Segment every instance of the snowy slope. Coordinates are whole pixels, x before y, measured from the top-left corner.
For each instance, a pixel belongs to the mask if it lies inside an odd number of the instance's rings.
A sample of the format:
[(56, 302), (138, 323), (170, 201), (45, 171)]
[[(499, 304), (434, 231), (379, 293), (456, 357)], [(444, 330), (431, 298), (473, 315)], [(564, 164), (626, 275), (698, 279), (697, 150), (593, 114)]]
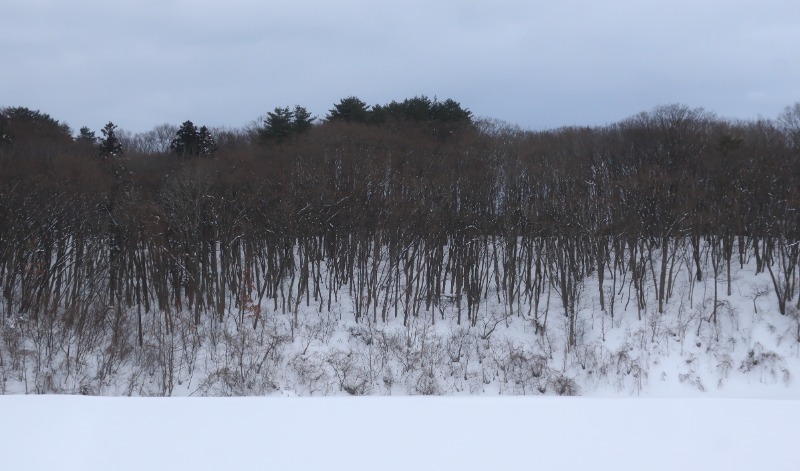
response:
[[(96, 337), (9, 318), (0, 327), (0, 394), (77, 394), (107, 396), (251, 396), (287, 394), (305, 396), (359, 395), (544, 395), (765, 398), (800, 399), (800, 316), (794, 299), (781, 316), (768, 272), (756, 273), (754, 259), (732, 267), (730, 296), (724, 271), (715, 278), (707, 265), (703, 281), (696, 281), (691, 253), (685, 250), (676, 256), (673, 289), (659, 314), (652, 273), (644, 284), (646, 307), (637, 309), (636, 292), (629, 282), (604, 280), (605, 310), (600, 309), (600, 293), (595, 276), (582, 280), (575, 318), (575, 345), (567, 345), (569, 323), (556, 289), (546, 282), (537, 310), (518, 299), (511, 308), (491, 282), (473, 325), (457, 322), (456, 304), (446, 299), (438, 306), (424, 307), (403, 326), (402, 315), (374, 322), (369, 315), (355, 323), (353, 298), (343, 289), (328, 310), (325, 291), (319, 301), (299, 302), (296, 312), (284, 312), (265, 299), (256, 329), (251, 312), (230, 311), (223, 322), (194, 324), (191, 312), (174, 313), (178, 326), (172, 335), (165, 332), (158, 313), (145, 317), (146, 342), (142, 348), (136, 342), (135, 313), (124, 313), (125, 335), (114, 341), (107, 332)], [(537, 332), (537, 323), (547, 326)]]

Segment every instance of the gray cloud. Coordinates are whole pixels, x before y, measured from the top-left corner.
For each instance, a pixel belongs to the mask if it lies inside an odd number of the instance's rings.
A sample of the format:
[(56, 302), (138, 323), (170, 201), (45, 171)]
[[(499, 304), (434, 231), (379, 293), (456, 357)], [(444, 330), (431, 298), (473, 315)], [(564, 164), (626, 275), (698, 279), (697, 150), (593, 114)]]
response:
[(108, 119), (131, 131), (144, 131), (162, 122), (179, 123), (186, 119), (214, 126), (241, 126), (277, 106), (303, 104), (321, 117), (340, 98), (353, 94), (372, 104), (419, 95), (453, 97), (478, 114), (533, 128), (613, 122), (658, 104), (675, 102), (704, 107), (723, 116), (745, 118), (772, 117), (800, 97), (800, 6), (793, 0), (778, 1), (724, 0), (690, 1), (611, 0), (607, 1), (428, 0), (256, 1), (109, 1), (6, 0), (0, 20), (0, 106), (20, 105), (43, 110), (77, 128), (85, 124), (98, 130)]

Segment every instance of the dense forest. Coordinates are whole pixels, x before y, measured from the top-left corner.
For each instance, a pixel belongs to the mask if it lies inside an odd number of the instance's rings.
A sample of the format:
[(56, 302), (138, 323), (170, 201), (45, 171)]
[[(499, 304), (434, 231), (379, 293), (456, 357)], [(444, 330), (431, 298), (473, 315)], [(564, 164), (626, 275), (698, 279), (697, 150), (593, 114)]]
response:
[[(717, 290), (731, 290), (731, 268), (755, 259), (756, 271), (767, 275), (781, 315), (800, 306), (800, 104), (789, 107), (774, 120), (730, 121), (703, 110), (679, 105), (662, 106), (607, 126), (532, 131), (474, 116), (458, 102), (423, 97), (370, 106), (354, 96), (340, 100), (323, 119), (314, 117), (302, 106), (276, 108), (243, 129), (210, 129), (187, 121), (179, 126), (164, 124), (134, 135), (109, 122), (98, 136), (86, 127), (77, 132), (45, 113), (18, 106), (0, 110), (0, 276), (3, 335), (0, 364), (17, 371), (28, 350), (38, 351), (36, 358), (77, 358), (81, 348), (97, 353), (101, 366), (163, 342), (190, 342), (198, 327), (258, 331), (276, 315), (287, 320), (292, 337), (303, 322), (301, 312), (336, 313), (360, 324), (440, 322), (487, 329), (487, 301), (504, 305), (508, 315), (528, 318), (537, 336), (545, 334), (554, 315), (568, 320), (568, 348), (578, 346), (579, 301), (587, 279), (597, 284), (599, 311), (613, 319), (619, 309), (617, 291), (627, 290), (640, 319), (665, 312), (684, 256), (694, 279), (717, 278), (707, 324), (717, 323)], [(344, 295), (353, 302), (341, 309)]]

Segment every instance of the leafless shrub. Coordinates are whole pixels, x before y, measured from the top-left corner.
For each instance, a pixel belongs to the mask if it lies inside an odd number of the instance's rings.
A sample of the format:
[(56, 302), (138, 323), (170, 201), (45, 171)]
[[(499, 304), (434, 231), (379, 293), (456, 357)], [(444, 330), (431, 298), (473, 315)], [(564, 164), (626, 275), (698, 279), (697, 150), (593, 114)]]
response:
[(351, 340), (366, 346), (372, 345), (374, 340), (373, 335), (373, 330), (370, 325), (359, 324), (357, 325), (348, 327), (348, 332)]
[(604, 345), (586, 345), (577, 348), (573, 351), (577, 365), (579, 366), (586, 376), (586, 382), (593, 381), (597, 383), (603, 381), (607, 381), (611, 373), (617, 369), (616, 362), (611, 352)]
[(371, 379), (369, 376), (369, 371), (362, 356), (351, 349), (346, 351), (339, 350), (335, 350), (328, 355), (326, 359), (327, 363), (332, 369), (340, 390), (352, 395), (364, 395), (370, 392), (371, 388)]
[(480, 328), (479, 337), (484, 341), (488, 340), (491, 336), (502, 323), (507, 323), (511, 315), (507, 312), (499, 312), (492, 310), (488, 317), (482, 317), (480, 323)]
[(87, 390), (102, 391), (115, 383), (122, 367), (128, 363), (134, 350), (135, 339), (132, 337), (136, 330), (130, 327), (129, 317), (125, 316), (121, 308), (116, 308), (114, 312), (110, 327), (110, 335), (106, 340), (105, 347), (97, 350), (96, 359), (97, 369), (95, 377), (92, 381), (93, 387), (83, 388)]
[(797, 306), (787, 305), (786, 310), (787, 316), (795, 320), (796, 327), (795, 338), (796, 342), (800, 342), (800, 304)]
[(643, 389), (648, 377), (646, 360), (640, 356), (631, 356), (635, 349), (626, 343), (610, 356), (610, 366), (614, 368), (616, 376), (616, 388), (621, 391), (627, 387), (630, 387), (632, 392), (639, 393)]
[(178, 326), (173, 331), (174, 341), (176, 345), (177, 363), (178, 372), (179, 376), (177, 380), (178, 384), (182, 384), (184, 371), (185, 369), (186, 378), (190, 384), (194, 375), (198, 356), (204, 347), (204, 344), (207, 339), (207, 330), (195, 324), (186, 312), (180, 312), (172, 318), (173, 325)]
[(0, 351), (6, 352), (7, 361), (2, 365), (9, 370), (19, 372), (22, 370), (24, 346), (24, 341), (21, 330), (17, 326), (4, 323), (0, 325)]
[(718, 383), (718, 388), (721, 388), (723, 385), (725, 380), (727, 380), (734, 366), (734, 361), (730, 354), (726, 353), (717, 356), (717, 370), (720, 376)]
[(439, 380), (437, 378), (437, 373), (431, 368), (420, 373), (412, 392), (422, 395), (439, 395), (443, 393)]
[(444, 347), (448, 358), (451, 363), (459, 363), (465, 360), (468, 361), (470, 354), (470, 337), (468, 328), (458, 327), (451, 331), (446, 341)]
[(510, 385), (512, 394), (520, 394), (543, 393), (546, 389), (546, 382), (550, 372), (546, 357), (532, 352), (524, 346), (511, 340), (507, 340), (493, 348), (491, 352), (492, 362), (498, 370), (503, 383)]
[(442, 373), (442, 380), (448, 384), (442, 387), (453, 391), (460, 392), (471, 388), (470, 384), (474, 383), (475, 367), (478, 363), (472, 361), (475, 357), (475, 348), (476, 342), (482, 343), (475, 334), (473, 330), (457, 326), (450, 330), (447, 336), (442, 341), (442, 349), (443, 353), (441, 369)]
[(127, 381), (126, 394), (140, 396), (163, 396), (168, 387), (162, 374), (164, 366), (161, 360), (161, 353), (157, 344), (148, 343), (136, 349), (135, 349), (131, 356)]
[(330, 341), (337, 328), (338, 322), (335, 316), (331, 312), (322, 313), (318, 316), (311, 316), (305, 319), (301, 327), (301, 338), (304, 339), (304, 346), (303, 353), (307, 352), (310, 346), (314, 343), (321, 345), (327, 345)]
[(751, 287), (751, 292), (747, 297), (752, 300), (753, 304), (754, 314), (758, 314), (757, 300), (761, 297), (767, 295), (771, 292), (772, 288), (767, 283), (763, 283)]
[(8, 379), (8, 372), (6, 369), (6, 361), (4, 355), (4, 351), (5, 349), (2, 340), (2, 336), (0, 336), (0, 394), (5, 394), (6, 390), (6, 383)]
[(333, 380), (326, 367), (326, 361), (324, 356), (320, 351), (307, 354), (299, 353), (291, 357), (287, 365), (297, 377), (298, 386), (300, 386), (311, 395), (318, 393), (325, 395), (331, 393), (333, 389)]
[(283, 332), (277, 322), (263, 322), (257, 331), (244, 328), (236, 332), (224, 331), (222, 342), (217, 349), (216, 361), (207, 377), (201, 384), (198, 390), (203, 393), (215, 395), (260, 395), (274, 391), (280, 388), (278, 378), (282, 365), (283, 352), (286, 344), (290, 341), (290, 336)]
[(427, 325), (420, 326), (420, 322), (412, 320), (407, 328), (401, 331), (397, 330), (387, 336), (385, 341), (395, 360), (399, 362), (401, 366), (401, 375), (421, 369), (422, 358), (424, 346), (429, 339), (429, 331)]
[(555, 373), (548, 378), (547, 389), (551, 390), (556, 394), (560, 396), (575, 396), (579, 394), (580, 389), (576, 382), (562, 373)]
[(699, 376), (692, 373), (683, 373), (678, 375), (679, 382), (683, 384), (687, 384), (693, 387), (702, 392), (705, 392), (706, 390), (701, 378)]
[(739, 370), (744, 373), (757, 373), (761, 382), (767, 384), (774, 383), (780, 380), (788, 385), (791, 379), (791, 375), (782, 356), (765, 348), (761, 343), (756, 342), (754, 346), (749, 350), (746, 358), (740, 363)]

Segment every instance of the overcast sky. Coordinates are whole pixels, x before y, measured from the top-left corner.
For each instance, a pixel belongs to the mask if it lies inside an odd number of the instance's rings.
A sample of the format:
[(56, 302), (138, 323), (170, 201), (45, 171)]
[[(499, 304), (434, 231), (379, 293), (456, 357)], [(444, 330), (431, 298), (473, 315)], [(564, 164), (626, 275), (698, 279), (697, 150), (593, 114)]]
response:
[(278, 106), (301, 104), (321, 118), (340, 98), (355, 95), (371, 105), (420, 95), (455, 99), (478, 116), (495, 118), (532, 129), (611, 123), (661, 104), (680, 103), (734, 118), (776, 117), (782, 109), (800, 100), (800, 1), (796, 0), (322, 0), (76, 0), (3, 0), (0, 9), (0, 106), (23, 106), (41, 110), (77, 129), (84, 124), (96, 131), (109, 120), (130, 131), (146, 131), (161, 123), (179, 124), (189, 118), (198, 125), (240, 127)]

